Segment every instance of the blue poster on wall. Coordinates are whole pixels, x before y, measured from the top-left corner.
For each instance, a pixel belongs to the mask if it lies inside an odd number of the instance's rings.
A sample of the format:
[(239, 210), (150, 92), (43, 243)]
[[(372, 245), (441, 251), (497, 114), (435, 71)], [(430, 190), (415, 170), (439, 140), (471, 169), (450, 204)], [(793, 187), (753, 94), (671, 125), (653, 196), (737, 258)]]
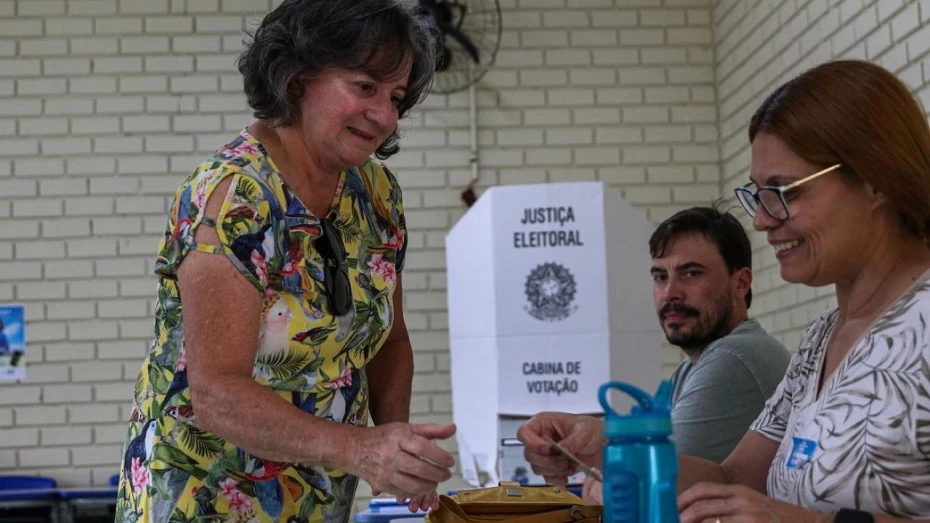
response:
[(0, 381), (18, 381), (25, 380), (26, 374), (26, 361), (25, 354), (26, 346), (24, 305), (0, 305)]

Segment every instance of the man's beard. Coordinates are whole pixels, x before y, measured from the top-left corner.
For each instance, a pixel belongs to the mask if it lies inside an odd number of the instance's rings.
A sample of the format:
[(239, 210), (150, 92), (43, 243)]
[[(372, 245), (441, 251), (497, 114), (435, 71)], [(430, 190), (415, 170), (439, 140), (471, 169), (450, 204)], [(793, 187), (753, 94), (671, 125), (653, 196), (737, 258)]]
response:
[[(727, 330), (733, 316), (733, 305), (731, 296), (726, 295), (707, 313), (702, 314), (697, 308), (678, 302), (668, 302), (659, 312), (661, 325), (669, 342), (685, 351), (692, 350), (701, 350), (714, 341), (728, 334)], [(670, 312), (675, 312), (697, 318), (697, 322), (690, 326), (679, 325), (675, 330), (667, 327), (663, 317)]]

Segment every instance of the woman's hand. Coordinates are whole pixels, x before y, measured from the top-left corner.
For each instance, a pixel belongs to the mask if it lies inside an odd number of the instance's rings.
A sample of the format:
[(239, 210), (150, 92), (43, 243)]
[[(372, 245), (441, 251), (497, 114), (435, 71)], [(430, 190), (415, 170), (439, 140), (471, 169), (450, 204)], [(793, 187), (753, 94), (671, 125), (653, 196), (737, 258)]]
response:
[[(410, 512), (414, 513), (420, 510), (425, 511), (438, 509), (439, 505), (439, 497), (438, 493), (434, 492), (429, 494), (417, 496), (408, 499), (406, 496), (397, 496), (395, 500), (399, 505), (407, 505)], [(380, 492), (373, 490), (373, 495), (378, 496)]]
[(772, 499), (757, 491), (743, 485), (726, 485), (705, 482), (696, 484), (677, 497), (681, 523), (757, 523), (832, 523), (833, 515), (809, 511), (793, 505)]
[(591, 477), (587, 477), (583, 486), (582, 498), (586, 503), (596, 505), (603, 505), (603, 484)]
[(535, 473), (544, 477), (549, 484), (563, 486), (567, 484), (567, 478), (578, 471), (570, 461), (560, 456), (559, 452), (546, 441), (547, 438), (557, 442), (568, 452), (572, 454), (590, 466), (600, 466), (603, 443), (603, 422), (594, 417), (555, 412), (546, 412), (535, 415), (518, 429), (517, 437), (525, 446), (524, 455)]
[(440, 482), (448, 480), (451, 476), (450, 468), (455, 465), (453, 456), (435, 444), (432, 440), (448, 438), (455, 434), (456, 425), (414, 424), (396, 422), (363, 429), (361, 436), (352, 447), (351, 466), (346, 468), (371, 484), (374, 495), (386, 492), (393, 494), (399, 498), (411, 498), (410, 507), (417, 503), (419, 509), (425, 502), (429, 507), (434, 501), (438, 507), (437, 487)]

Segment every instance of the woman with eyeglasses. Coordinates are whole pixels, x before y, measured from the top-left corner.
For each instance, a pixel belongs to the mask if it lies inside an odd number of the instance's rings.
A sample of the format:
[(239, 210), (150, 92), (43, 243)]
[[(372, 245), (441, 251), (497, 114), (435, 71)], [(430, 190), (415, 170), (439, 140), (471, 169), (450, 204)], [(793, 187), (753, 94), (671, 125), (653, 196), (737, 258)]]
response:
[[(450, 478), (454, 459), (434, 441), (453, 436), (454, 425), (409, 424), (413, 364), (411, 345), (403, 318), (401, 277), (407, 242), (401, 191), (392, 173), (380, 162), (398, 151), (397, 124), (426, 94), (435, 69), (436, 43), (432, 27), (411, 3), (400, 0), (285, 0), (261, 22), (239, 59), (245, 93), (257, 120), (199, 165), (177, 191), (155, 265), (158, 281), (154, 342), (139, 374), (122, 464), (117, 521), (178, 521), (347, 522), (359, 477), (370, 484), (375, 494), (386, 492), (409, 500), (411, 510), (438, 506), (437, 484)], [(374, 427), (366, 427), (370, 411)]]
[[(840, 523), (930, 521), (930, 185), (930, 135), (925, 114), (906, 87), (886, 69), (861, 61), (836, 61), (817, 66), (776, 89), (753, 115), (749, 127), (752, 157), (748, 184), (736, 189), (736, 196), (752, 217), (755, 229), (765, 233), (784, 280), (814, 287), (834, 286), (836, 306), (812, 320), (783, 380), (738, 446), (721, 465), (681, 455), (679, 479), (681, 522)], [(530, 427), (562, 437), (562, 447), (598, 464), (602, 445), (600, 424), (591, 420), (569, 422), (565, 415), (545, 414)], [(574, 469), (542, 443), (526, 450), (535, 470), (558, 482)], [(600, 500), (600, 484), (587, 484), (588, 496)]]

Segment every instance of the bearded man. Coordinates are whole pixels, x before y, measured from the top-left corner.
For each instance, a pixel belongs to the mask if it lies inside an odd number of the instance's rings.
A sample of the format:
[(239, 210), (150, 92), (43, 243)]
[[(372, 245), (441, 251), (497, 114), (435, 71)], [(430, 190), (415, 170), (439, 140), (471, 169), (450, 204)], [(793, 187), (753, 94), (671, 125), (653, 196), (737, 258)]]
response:
[(679, 453), (702, 457), (718, 463), (728, 456), (756, 418), (784, 375), (791, 354), (764, 330), (757, 320), (747, 318), (752, 298), (752, 254), (749, 238), (739, 221), (730, 214), (713, 207), (693, 207), (677, 213), (660, 224), (650, 238), (649, 246), (652, 259), (653, 297), (659, 320), (669, 342), (681, 349), (686, 356), (672, 376), (674, 387), (672, 417), (674, 441)]

